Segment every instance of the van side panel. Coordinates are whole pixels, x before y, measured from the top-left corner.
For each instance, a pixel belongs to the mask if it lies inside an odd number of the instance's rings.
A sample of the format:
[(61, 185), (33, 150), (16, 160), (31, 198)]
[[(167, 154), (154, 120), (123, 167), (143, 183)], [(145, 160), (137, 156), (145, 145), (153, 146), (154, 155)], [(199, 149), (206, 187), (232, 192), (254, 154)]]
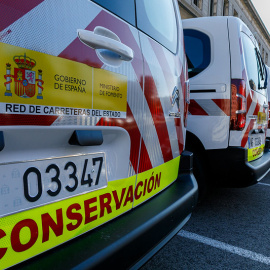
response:
[[(228, 187), (245, 187), (257, 183), (270, 171), (270, 152), (265, 147), (265, 135), (267, 120), (267, 97), (265, 89), (265, 79), (263, 66), (256, 41), (247, 27), (239, 18), (231, 17), (215, 17), (209, 17), (184, 20), (183, 24), (186, 50), (188, 56), (191, 96), (191, 102), (189, 110), (187, 141), (187, 148), (192, 150), (195, 158), (194, 171), (202, 196), (209, 185), (215, 184)], [(191, 31), (199, 31), (211, 39), (211, 62), (208, 66), (197, 56), (202, 55), (202, 60), (208, 52), (204, 51), (199, 54), (200, 44), (197, 40), (199, 36), (193, 35)], [(210, 110), (208, 104), (214, 100), (216, 104), (220, 97), (219, 104), (226, 116), (218, 116), (218, 111)], [(224, 85), (226, 90), (222, 91)]]
[(207, 18), (200, 18), (198, 23), (197, 19), (184, 20), (183, 23), (184, 29), (191, 29), (196, 30), (205, 34), (209, 37), (211, 49), (211, 60), (209, 66), (195, 77), (190, 78), (190, 96), (191, 100), (189, 108), (189, 113), (187, 130), (196, 135), (201, 141), (206, 149), (211, 149), (224, 148), (228, 147), (230, 112), (230, 55), (228, 37), (227, 18), (217, 18), (219, 27), (216, 27), (216, 24), (212, 24)]
[[(252, 58), (252, 52), (255, 56), (255, 48), (258, 47), (255, 38), (243, 22), (235, 18), (230, 18), (228, 23), (229, 27), (231, 54), (232, 79), (241, 79), (245, 81), (246, 89), (246, 109), (247, 111), (245, 128), (241, 131), (230, 131), (230, 137), (229, 146), (239, 146), (248, 149), (248, 161), (251, 161), (262, 156), (265, 143), (266, 131), (267, 126), (266, 119), (267, 107), (266, 109), (267, 101), (266, 89), (258, 89), (258, 86), (253, 90), (250, 83), (253, 79), (248, 77), (248, 63), (246, 62), (247, 58)], [(251, 51), (246, 51), (243, 43), (247, 41), (254, 44), (254, 50), (252, 47)], [(254, 144), (255, 140), (261, 142), (257, 145)]]

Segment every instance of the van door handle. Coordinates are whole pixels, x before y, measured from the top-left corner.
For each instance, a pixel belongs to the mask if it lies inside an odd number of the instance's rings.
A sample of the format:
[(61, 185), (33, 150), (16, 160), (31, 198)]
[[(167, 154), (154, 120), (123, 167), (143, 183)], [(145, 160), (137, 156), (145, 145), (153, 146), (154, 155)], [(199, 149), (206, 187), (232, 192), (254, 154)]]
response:
[(121, 60), (126, 61), (130, 61), (134, 58), (134, 54), (133, 50), (121, 42), (121, 41), (117, 35), (111, 31), (103, 27), (99, 26), (97, 26), (94, 30), (93, 32), (88, 30), (78, 29), (77, 32), (78, 36), (82, 43), (96, 50), (108, 50), (114, 52)]

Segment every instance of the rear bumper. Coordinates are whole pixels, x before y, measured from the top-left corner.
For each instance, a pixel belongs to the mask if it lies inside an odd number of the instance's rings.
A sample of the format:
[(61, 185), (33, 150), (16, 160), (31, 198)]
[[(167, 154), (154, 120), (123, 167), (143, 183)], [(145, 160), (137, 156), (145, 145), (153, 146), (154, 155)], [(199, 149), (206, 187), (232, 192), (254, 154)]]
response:
[(265, 149), (263, 156), (258, 159), (251, 162), (247, 162), (247, 149), (239, 147), (230, 147), (226, 149), (218, 150), (211, 150), (207, 151), (208, 161), (209, 162), (208, 166), (211, 170), (212, 182), (217, 184), (218, 186), (229, 187), (244, 187), (249, 186), (255, 184), (261, 180), (270, 170), (270, 153), (267, 143), (267, 147)]
[(188, 220), (197, 201), (197, 184), (192, 172), (192, 154), (188, 154), (182, 153), (179, 177), (173, 184), (150, 200), (129, 212), (106, 224), (96, 229), (32, 259), (18, 265), (18, 269), (68, 269), (72, 268), (79, 269), (126, 269), (132, 266), (137, 268), (147, 261), (152, 255), (172, 238), (184, 225)]

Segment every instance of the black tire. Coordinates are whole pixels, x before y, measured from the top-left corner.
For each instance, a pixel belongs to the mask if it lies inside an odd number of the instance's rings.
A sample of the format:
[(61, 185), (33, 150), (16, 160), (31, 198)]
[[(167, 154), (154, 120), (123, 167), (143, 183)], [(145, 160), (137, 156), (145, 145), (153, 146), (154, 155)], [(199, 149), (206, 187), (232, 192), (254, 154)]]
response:
[(207, 182), (207, 173), (205, 165), (206, 164), (202, 156), (203, 155), (201, 155), (197, 153), (193, 153), (193, 173), (196, 179), (198, 186), (199, 194), (198, 198), (198, 202), (199, 202), (203, 201), (206, 196), (207, 195), (209, 186)]

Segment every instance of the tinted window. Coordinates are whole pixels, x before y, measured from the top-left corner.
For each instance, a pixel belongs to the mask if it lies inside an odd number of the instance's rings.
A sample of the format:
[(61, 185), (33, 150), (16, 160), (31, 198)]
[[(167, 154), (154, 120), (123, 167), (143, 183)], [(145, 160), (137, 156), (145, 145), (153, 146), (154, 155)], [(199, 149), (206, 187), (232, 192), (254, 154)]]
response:
[(123, 19), (133, 25), (135, 25), (135, 7), (134, 0), (91, 0), (94, 2), (100, 5), (106, 9), (110, 11)]
[(257, 50), (252, 41), (246, 34), (242, 33), (242, 37), (244, 53), (245, 63), (248, 78), (251, 89), (256, 90), (264, 88), (265, 72), (264, 64), (263, 63), (258, 50)]
[(136, 0), (137, 22), (137, 27), (144, 32), (163, 45), (173, 52), (176, 52), (177, 38), (177, 28), (174, 7), (172, 1), (164, 0)]
[(184, 39), (186, 55), (187, 55), (188, 65), (189, 76), (190, 78), (195, 76), (207, 68), (210, 63), (211, 59), (211, 49), (210, 40), (208, 36), (200, 31), (188, 29), (184, 29)]

